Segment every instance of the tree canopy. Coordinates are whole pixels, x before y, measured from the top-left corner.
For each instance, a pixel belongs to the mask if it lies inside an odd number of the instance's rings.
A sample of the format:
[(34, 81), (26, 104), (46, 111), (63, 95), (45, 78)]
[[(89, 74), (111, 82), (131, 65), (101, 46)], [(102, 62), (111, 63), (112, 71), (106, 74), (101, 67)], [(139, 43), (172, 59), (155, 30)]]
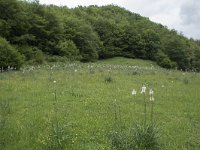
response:
[[(15, 54), (20, 53), (20, 56), (25, 57), (27, 62), (39, 55), (42, 59), (45, 56), (55, 56), (66, 57), (72, 60), (80, 60), (85, 62), (90, 61), (95, 61), (98, 59), (103, 59), (118, 56), (146, 59), (156, 61), (160, 66), (168, 68), (189, 69), (193, 69), (200, 70), (200, 41), (186, 38), (186, 37), (174, 30), (171, 30), (164, 26), (153, 22), (147, 18), (135, 13), (129, 11), (123, 8), (114, 5), (100, 6), (102, 7), (94, 6), (83, 7), (81, 6), (71, 9), (66, 6), (42, 5), (37, 1), (0, 0), (0, 28), (1, 46), (7, 42), (10, 46), (16, 49), (17, 53), (12, 50)], [(0, 60), (0, 66), (3, 66), (3, 60)], [(3, 49), (0, 49), (2, 54)]]

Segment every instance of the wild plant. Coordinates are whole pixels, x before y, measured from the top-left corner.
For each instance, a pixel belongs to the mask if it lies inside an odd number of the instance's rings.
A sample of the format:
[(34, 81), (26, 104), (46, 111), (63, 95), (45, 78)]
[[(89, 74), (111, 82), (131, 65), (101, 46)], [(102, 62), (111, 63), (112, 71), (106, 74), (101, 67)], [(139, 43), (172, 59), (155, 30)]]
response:
[(126, 134), (123, 133), (122, 128), (121, 118), (120, 111), (120, 107), (117, 103), (116, 98), (113, 105), (114, 105), (114, 122), (113, 129), (110, 136), (111, 137), (112, 149), (124, 149), (126, 146)]
[(105, 78), (105, 82), (109, 83), (113, 82), (113, 78), (110, 76), (106, 76)]
[(51, 127), (50, 125), (50, 132), (48, 138), (47, 149), (53, 150), (57, 149), (55, 150), (60, 150), (65, 149), (66, 144), (69, 136), (66, 134), (65, 129), (66, 127), (59, 122), (58, 115), (58, 109), (57, 92), (56, 81), (53, 81), (53, 89), (54, 99), (53, 103), (54, 109), (54, 115), (51, 122), (50, 123)]
[(134, 127), (132, 132), (131, 135), (130, 139), (131, 139), (130, 149), (139, 150), (159, 150), (160, 148), (159, 139), (160, 135), (159, 135), (157, 126), (154, 124), (144, 124), (136, 123)]
[(66, 134), (66, 126), (64, 126), (57, 120), (59, 119), (53, 118), (52, 122), (51, 120), (50, 132), (48, 136), (47, 147), (47, 149), (52, 150), (61, 150), (65, 149), (67, 144), (69, 140), (69, 135)]
[[(111, 134), (112, 149), (117, 150), (157, 150), (161, 149), (161, 147), (159, 143), (159, 139), (160, 135), (159, 135), (157, 126), (153, 123), (153, 102), (154, 102), (153, 91), (151, 88), (149, 91), (151, 106), (151, 120), (152, 120), (149, 124), (146, 120), (142, 123), (138, 122), (134, 124), (133, 128), (129, 131), (126, 130), (122, 128), (121, 124), (122, 122), (120, 118), (120, 108), (115, 99), (114, 107), (115, 113), (114, 112), (115, 117), (115, 121), (114, 128)], [(133, 89), (132, 94), (135, 98), (137, 92), (135, 91), (137, 90)], [(144, 84), (141, 93), (143, 94), (146, 92), (146, 88), (144, 88)], [(145, 111), (145, 113), (145, 120), (146, 119), (147, 116)], [(146, 101), (146, 96), (145, 99), (144, 101)]]
[(153, 124), (153, 116), (154, 102), (154, 98), (153, 93), (154, 93), (152, 89), (150, 89), (149, 93), (150, 97), (150, 101), (151, 111), (151, 121)]
[(149, 89), (149, 93), (150, 105), (150, 116), (151, 122), (149, 123), (147, 123), (147, 111), (146, 103), (147, 105), (146, 96), (146, 87), (144, 84), (142, 87), (141, 93), (143, 94), (144, 102), (144, 124), (139, 123), (135, 124), (134, 129), (133, 135), (132, 135), (134, 140), (133, 140), (132, 144), (135, 144), (131, 146), (132, 148), (137, 150), (146, 149), (155, 150), (160, 149), (159, 140), (159, 135), (157, 126), (154, 124), (153, 119), (154, 100), (154, 95), (153, 97), (154, 92), (152, 88)]
[(132, 93), (134, 104), (134, 113), (136, 110), (136, 96), (137, 92), (134, 88), (132, 91)]
[(144, 106), (144, 124), (146, 124), (147, 117), (147, 113), (146, 100), (146, 87), (147, 86), (143, 85), (141, 90), (141, 94), (143, 94)]
[(132, 73), (132, 75), (140, 75), (140, 73), (136, 68)]
[[(151, 87), (149, 90), (150, 106), (151, 116), (151, 121), (149, 124), (147, 121), (147, 103), (146, 92), (147, 88), (144, 84), (141, 89), (141, 94), (143, 95), (144, 109), (144, 122), (142, 123), (137, 122), (134, 126), (130, 133), (130, 135), (127, 135), (128, 138), (126, 142), (128, 146), (129, 147), (125, 149), (127, 150), (130, 149), (130, 150), (134, 149), (135, 150), (147, 150), (147, 149), (151, 150), (155, 150), (160, 149), (159, 140), (158, 128), (157, 127), (153, 122), (153, 118), (154, 100), (154, 95), (153, 97), (154, 92)], [(137, 90), (133, 89), (132, 94), (135, 101), (136, 92), (136, 91)], [(135, 106), (134, 104), (134, 108), (135, 110)]]

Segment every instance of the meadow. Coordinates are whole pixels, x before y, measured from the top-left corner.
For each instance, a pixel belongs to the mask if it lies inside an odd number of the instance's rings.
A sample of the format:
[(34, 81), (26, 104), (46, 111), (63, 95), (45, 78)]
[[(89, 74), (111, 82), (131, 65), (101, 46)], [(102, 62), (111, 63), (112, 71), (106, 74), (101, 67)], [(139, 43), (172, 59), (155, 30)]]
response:
[[(151, 114), (148, 90), (152, 88), (154, 92), (154, 104), (153, 121), (156, 125), (158, 129), (160, 149), (173, 150), (200, 150), (200, 74), (193, 72), (186, 72), (175, 70), (169, 70), (161, 68), (153, 62), (135, 59), (113, 58), (114, 59), (103, 60), (93, 63), (68, 62), (64, 63), (53, 63), (36, 66), (25, 66), (19, 71), (8, 71), (0, 73), (0, 149), (4, 150), (32, 150), (55, 149), (86, 150), (107, 150), (114, 149), (112, 142), (112, 134), (116, 129), (117, 125), (125, 133), (130, 133), (134, 125), (144, 121), (144, 106), (142, 93), (140, 93), (142, 85), (145, 84), (147, 88), (146, 101), (147, 99), (147, 123), (151, 122)], [(135, 99), (131, 93), (134, 88), (137, 92)]]

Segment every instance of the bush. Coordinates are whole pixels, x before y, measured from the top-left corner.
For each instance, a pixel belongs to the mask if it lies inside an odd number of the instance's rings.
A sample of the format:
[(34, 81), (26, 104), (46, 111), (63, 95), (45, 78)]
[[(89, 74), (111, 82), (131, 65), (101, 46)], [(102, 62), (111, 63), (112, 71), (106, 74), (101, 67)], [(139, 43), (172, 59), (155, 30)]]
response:
[(32, 60), (34, 57), (34, 53), (33, 48), (27, 45), (23, 45), (21, 46), (17, 46), (17, 48), (21, 54), (23, 54), (25, 57), (26, 61)]
[(105, 82), (109, 83), (112, 82), (113, 82), (113, 80), (111, 76), (106, 76), (105, 78)]
[(39, 64), (43, 64), (45, 62), (45, 58), (43, 52), (39, 49), (37, 47), (33, 47), (26, 45), (22, 45), (24, 46), (18, 46), (17, 49), (18, 49), (20, 53), (24, 55), (26, 59), (26, 61), (29, 61), (29, 63)]
[(21, 67), (24, 61), (24, 56), (19, 53), (14, 47), (10, 45), (8, 41), (5, 39), (0, 37), (0, 67), (4, 69), (5, 70), (7, 70), (9, 66), (18, 69)]
[(79, 50), (76, 46), (73, 41), (69, 40), (64, 40), (66, 41), (60, 41), (57, 46), (57, 47), (59, 50), (59, 54), (60, 56), (64, 56), (72, 60), (75, 60), (80, 59), (80, 55)]
[(34, 61), (36, 64), (43, 64), (45, 62), (45, 58), (43, 52), (39, 50), (37, 50), (36, 52), (35, 50)]
[(157, 52), (156, 57), (156, 61), (158, 65), (165, 68), (170, 68), (168, 69), (172, 68), (175, 68), (176, 64), (172, 62), (169, 58), (164, 52), (160, 50), (160, 51)]

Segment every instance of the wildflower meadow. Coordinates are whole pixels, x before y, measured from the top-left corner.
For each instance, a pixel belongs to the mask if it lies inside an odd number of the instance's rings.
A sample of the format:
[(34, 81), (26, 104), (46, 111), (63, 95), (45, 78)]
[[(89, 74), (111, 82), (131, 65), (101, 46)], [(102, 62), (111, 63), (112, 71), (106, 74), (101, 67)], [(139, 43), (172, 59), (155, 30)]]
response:
[(192, 71), (185, 72), (176, 70), (169, 70), (161, 68), (151, 61), (145, 61), (136, 59), (114, 58), (93, 63), (67, 62), (22, 67), (19, 71), (9, 70), (0, 72), (0, 149), (5, 150), (73, 150), (131, 150), (136, 149), (140, 150), (144, 149), (179, 150), (200, 150), (200, 74)]

